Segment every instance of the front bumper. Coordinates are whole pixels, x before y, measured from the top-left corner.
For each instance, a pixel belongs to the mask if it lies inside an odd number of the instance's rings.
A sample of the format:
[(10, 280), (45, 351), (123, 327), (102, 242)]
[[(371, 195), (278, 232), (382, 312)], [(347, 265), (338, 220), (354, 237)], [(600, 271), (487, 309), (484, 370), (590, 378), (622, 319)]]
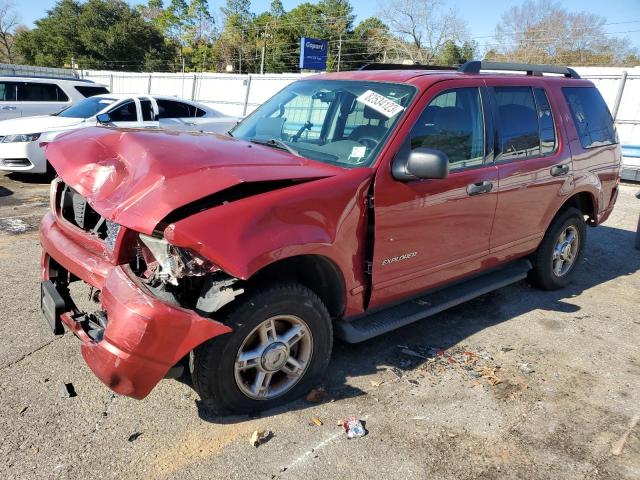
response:
[(39, 145), (39, 140), (32, 142), (0, 143), (0, 170), (7, 171), (35, 173), (46, 173), (47, 167), (47, 162), (44, 151)]
[(230, 328), (218, 322), (200, 316), (190, 310), (170, 305), (151, 295), (130, 270), (128, 266), (114, 265), (100, 255), (84, 248), (82, 244), (59, 225), (52, 213), (48, 213), (43, 219), (40, 228), (40, 237), (43, 248), (42, 269), (43, 279), (49, 279), (50, 258), (67, 270), (94, 287), (101, 290), (101, 308), (106, 314), (108, 321), (102, 337), (98, 342), (92, 339), (75, 319), (74, 312), (66, 312), (59, 316), (66, 328), (70, 330), (82, 341), (81, 352), (87, 364), (98, 378), (115, 392), (139, 399), (144, 398), (175, 364), (199, 344), (211, 338), (230, 332)]

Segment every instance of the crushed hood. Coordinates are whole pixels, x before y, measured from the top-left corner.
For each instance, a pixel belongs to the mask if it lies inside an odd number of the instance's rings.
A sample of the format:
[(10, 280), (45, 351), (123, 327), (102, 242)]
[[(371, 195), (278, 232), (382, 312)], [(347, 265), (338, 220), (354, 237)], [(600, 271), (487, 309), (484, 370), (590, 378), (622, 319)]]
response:
[(305, 181), (337, 175), (344, 169), (294, 156), (286, 152), (220, 135), (179, 132), (94, 127), (78, 130), (63, 134), (45, 148), (47, 157), (65, 183), (82, 195), (96, 211), (109, 220), (146, 234), (151, 234), (158, 224), (174, 210), (240, 184), (289, 180)]

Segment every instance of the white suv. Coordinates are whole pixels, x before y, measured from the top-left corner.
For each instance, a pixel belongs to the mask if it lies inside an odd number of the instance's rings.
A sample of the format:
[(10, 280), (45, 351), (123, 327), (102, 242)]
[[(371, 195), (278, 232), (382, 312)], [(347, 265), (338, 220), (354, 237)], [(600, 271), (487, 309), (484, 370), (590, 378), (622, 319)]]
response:
[(16, 76), (0, 76), (0, 120), (38, 115), (48, 115), (59, 111), (93, 95), (108, 93), (108, 89), (103, 85), (97, 84), (92, 81), (72, 78), (59, 78)]

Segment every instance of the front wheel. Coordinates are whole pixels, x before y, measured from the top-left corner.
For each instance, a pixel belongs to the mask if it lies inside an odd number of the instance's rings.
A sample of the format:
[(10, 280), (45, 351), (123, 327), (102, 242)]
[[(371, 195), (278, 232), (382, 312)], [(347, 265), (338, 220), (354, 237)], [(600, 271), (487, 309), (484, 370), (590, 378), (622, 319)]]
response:
[(582, 213), (574, 208), (568, 208), (558, 214), (552, 222), (545, 235), (533, 258), (534, 267), (529, 274), (529, 280), (534, 286), (546, 290), (555, 290), (566, 286), (572, 279), (575, 273), (575, 268), (581, 259), (586, 243), (586, 224)]
[(321, 378), (329, 362), (332, 346), (332, 327), (330, 318), (325, 306), (317, 295), (306, 287), (296, 284), (283, 284), (257, 291), (241, 299), (224, 321), (234, 332), (213, 339), (196, 348), (192, 353), (190, 362), (194, 386), (206, 407), (215, 414), (252, 413), (272, 408), (301, 396), (313, 387)]

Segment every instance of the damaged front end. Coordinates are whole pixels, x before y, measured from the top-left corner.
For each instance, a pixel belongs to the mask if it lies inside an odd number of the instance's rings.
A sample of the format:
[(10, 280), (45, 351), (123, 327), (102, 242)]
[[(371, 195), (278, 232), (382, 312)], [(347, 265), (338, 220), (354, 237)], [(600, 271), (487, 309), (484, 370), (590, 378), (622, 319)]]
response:
[(157, 297), (173, 305), (195, 310), (199, 315), (208, 316), (222, 308), (244, 292), (243, 288), (234, 287), (240, 280), (223, 273), (220, 268), (191, 250), (172, 245), (165, 239), (143, 234), (139, 234), (135, 258), (131, 266), (133, 272), (141, 279), (143, 284)]

